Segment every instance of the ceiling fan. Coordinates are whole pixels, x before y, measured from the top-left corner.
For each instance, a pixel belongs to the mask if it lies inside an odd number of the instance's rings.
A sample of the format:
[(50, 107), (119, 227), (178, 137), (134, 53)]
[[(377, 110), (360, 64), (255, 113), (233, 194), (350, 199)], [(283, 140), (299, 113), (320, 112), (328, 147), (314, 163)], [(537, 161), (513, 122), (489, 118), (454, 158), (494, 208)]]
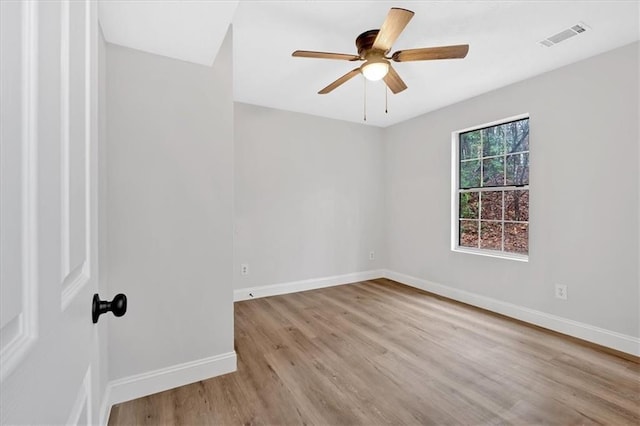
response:
[(394, 43), (414, 15), (412, 11), (400, 8), (391, 8), (381, 28), (367, 31), (359, 35), (356, 39), (358, 55), (300, 50), (293, 51), (292, 56), (297, 57), (344, 60), (351, 61), (366, 61), (362, 66), (353, 69), (318, 92), (326, 95), (361, 72), (367, 80), (374, 81), (382, 79), (394, 94), (401, 92), (408, 87), (391, 65), (390, 60), (397, 62), (444, 59), (464, 58), (467, 54), (469, 48), (468, 44), (413, 49), (396, 51), (390, 56), (386, 56)]

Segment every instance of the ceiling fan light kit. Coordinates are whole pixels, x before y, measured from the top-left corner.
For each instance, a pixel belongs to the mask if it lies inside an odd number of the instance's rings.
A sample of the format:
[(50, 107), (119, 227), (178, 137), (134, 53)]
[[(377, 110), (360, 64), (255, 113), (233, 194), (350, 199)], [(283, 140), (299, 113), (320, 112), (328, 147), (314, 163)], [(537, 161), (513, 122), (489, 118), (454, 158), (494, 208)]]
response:
[(361, 71), (365, 78), (371, 81), (378, 81), (384, 78), (387, 74), (390, 66), (389, 61), (382, 58), (379, 59), (370, 59), (361, 67)]
[(356, 39), (357, 55), (336, 53), (297, 50), (293, 52), (292, 56), (297, 57), (344, 60), (351, 61), (365, 61), (363, 65), (350, 71), (318, 92), (320, 94), (327, 94), (357, 75), (362, 74), (367, 80), (374, 81), (383, 80), (392, 93), (396, 94), (405, 90), (407, 86), (392, 66), (390, 60), (396, 62), (464, 58), (467, 54), (469, 48), (468, 44), (414, 49), (396, 51), (392, 55), (387, 56), (392, 46), (413, 16), (415, 12), (400, 8), (391, 8), (381, 28), (363, 32)]

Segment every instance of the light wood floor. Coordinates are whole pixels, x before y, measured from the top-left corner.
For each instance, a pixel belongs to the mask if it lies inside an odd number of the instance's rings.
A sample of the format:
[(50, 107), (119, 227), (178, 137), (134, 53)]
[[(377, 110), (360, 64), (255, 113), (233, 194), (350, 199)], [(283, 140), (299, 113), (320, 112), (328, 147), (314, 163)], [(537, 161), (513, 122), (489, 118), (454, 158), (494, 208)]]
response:
[(151, 424), (198, 425), (202, 424), (239, 425), (259, 424), (270, 425), (314, 424), (318, 425), (435, 424), (556, 424), (560, 425), (583, 424), (640, 425), (640, 365), (576, 340), (445, 299), (386, 280), (382, 279), (355, 284), (235, 303), (235, 331), (238, 372), (117, 405), (112, 410), (109, 425)]

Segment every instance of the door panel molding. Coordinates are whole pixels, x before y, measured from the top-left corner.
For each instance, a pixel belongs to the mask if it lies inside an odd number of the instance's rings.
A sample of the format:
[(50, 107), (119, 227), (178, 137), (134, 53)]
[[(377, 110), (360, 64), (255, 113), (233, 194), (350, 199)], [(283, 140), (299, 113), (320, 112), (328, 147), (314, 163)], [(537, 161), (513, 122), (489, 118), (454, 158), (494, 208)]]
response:
[(20, 191), (22, 196), (21, 239), (22, 245), (21, 257), (22, 283), (21, 306), (21, 312), (5, 325), (2, 331), (9, 335), (2, 335), (2, 347), (0, 351), (0, 381), (3, 381), (26, 356), (38, 337), (38, 317), (37, 313), (38, 299), (38, 258), (37, 223), (38, 219), (37, 202), (37, 165), (38, 76), (38, 5), (34, 2), (22, 2), (21, 7), (21, 66), (22, 70), (21, 93), (21, 134), (19, 140), (23, 148), (21, 155), (22, 170)]
[[(91, 144), (91, 106), (90, 102), (91, 78), (91, 5), (87, 2), (73, 2), (66, 0), (61, 2), (60, 74), (61, 148), (61, 246), (61, 306), (64, 311), (80, 291), (91, 280), (91, 213), (91, 171), (90, 166)], [(82, 67), (82, 84), (77, 84), (75, 78), (73, 89), (71, 86), (72, 76), (78, 65)], [(73, 210), (72, 199), (81, 197), (81, 208)], [(84, 8), (81, 19), (72, 15), (79, 6)], [(82, 170), (82, 179), (72, 178), (73, 170)], [(81, 252), (81, 259), (74, 259), (73, 252)], [(78, 88), (82, 89), (81, 96), (72, 96)], [(82, 103), (81, 111), (77, 111), (77, 103), (80, 98)], [(73, 58), (81, 58), (81, 64), (72, 63)], [(74, 184), (83, 186), (80, 191), (73, 187)], [(72, 129), (72, 124), (81, 128), (81, 133), (76, 129)], [(75, 33), (81, 23), (79, 34)], [(74, 235), (81, 237), (73, 239)], [(78, 40), (83, 41), (80, 46)], [(79, 150), (80, 156), (76, 155)]]

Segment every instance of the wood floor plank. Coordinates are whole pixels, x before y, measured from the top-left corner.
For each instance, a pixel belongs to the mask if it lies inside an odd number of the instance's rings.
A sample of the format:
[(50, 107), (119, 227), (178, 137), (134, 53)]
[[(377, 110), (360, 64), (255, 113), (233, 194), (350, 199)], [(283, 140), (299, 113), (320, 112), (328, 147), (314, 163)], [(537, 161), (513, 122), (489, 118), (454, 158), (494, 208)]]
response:
[(463, 424), (468, 425), (521, 424), (602, 424), (619, 425), (640, 423), (640, 363), (584, 342), (383, 279), (354, 284), (235, 303), (235, 341), (238, 364), (237, 372), (117, 405), (112, 408), (109, 425), (292, 425)]

